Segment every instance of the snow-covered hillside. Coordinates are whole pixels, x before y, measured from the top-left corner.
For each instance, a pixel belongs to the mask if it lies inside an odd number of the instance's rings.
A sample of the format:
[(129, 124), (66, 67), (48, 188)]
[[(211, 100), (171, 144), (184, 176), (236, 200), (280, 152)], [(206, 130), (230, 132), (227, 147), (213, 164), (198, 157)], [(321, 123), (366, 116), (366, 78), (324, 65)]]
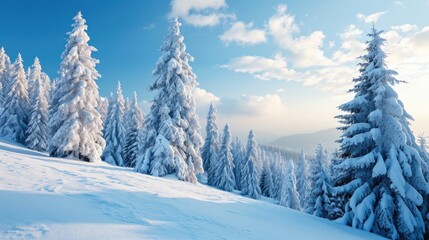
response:
[(90, 163), (67, 159), (49, 158), (44, 154), (27, 149), (0, 138), (0, 239), (178, 239), (339, 239), (382, 239), (375, 235), (285, 208), (274, 204), (268, 200), (259, 201), (243, 197), (237, 194), (220, 191), (204, 185), (187, 183), (170, 178), (159, 178), (132, 172), (130, 169), (110, 166), (105, 163)]

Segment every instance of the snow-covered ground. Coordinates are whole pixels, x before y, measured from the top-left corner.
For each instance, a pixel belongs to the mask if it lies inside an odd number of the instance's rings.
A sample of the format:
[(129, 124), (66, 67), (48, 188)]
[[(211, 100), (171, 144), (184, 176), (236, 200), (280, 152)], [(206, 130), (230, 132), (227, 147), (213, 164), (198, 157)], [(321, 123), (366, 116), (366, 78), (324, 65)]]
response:
[(111, 166), (104, 163), (89, 163), (68, 159), (50, 158), (45, 154), (29, 150), (0, 138), (0, 239), (144, 239), (331, 239), (383, 239), (375, 235), (347, 227), (273, 204), (270, 200), (259, 201), (243, 197), (237, 194), (223, 192), (201, 184), (192, 184), (169, 178), (157, 178), (133, 172), (129, 169)]

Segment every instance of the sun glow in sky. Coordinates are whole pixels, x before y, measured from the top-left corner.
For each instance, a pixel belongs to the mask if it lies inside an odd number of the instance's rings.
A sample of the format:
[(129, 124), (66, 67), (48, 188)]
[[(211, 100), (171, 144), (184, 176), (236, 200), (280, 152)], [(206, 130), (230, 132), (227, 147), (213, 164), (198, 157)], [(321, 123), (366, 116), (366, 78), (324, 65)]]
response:
[(100, 60), (98, 69), (102, 76), (98, 82), (101, 95), (106, 96), (115, 88), (117, 80), (121, 81), (126, 97), (131, 97), (132, 91), (137, 91), (146, 111), (153, 94), (146, 89), (153, 80), (151, 73), (160, 54), (159, 50), (170, 17), (178, 17), (183, 24), (182, 30), (189, 53), (195, 57), (195, 62), (191, 64), (201, 84), (195, 91), (199, 114), (203, 125), (209, 103), (214, 102), (218, 107), (220, 124), (228, 123), (236, 134), (243, 135), (252, 127), (261, 141), (268, 141), (286, 134), (309, 132), (340, 126), (333, 117), (339, 113), (336, 107), (352, 97), (347, 91), (352, 85), (352, 79), (357, 76), (357, 57), (363, 53), (364, 43), (373, 22), (378, 29), (386, 30), (383, 36), (387, 41), (384, 49), (388, 55), (388, 67), (399, 72), (398, 78), (409, 83), (395, 87), (408, 112), (414, 116), (413, 128), (415, 133), (429, 132), (429, 47), (429, 4), (428, 0), (412, 1), (346, 1), (342, 0), (322, 1), (295, 1), (201, 0), (141, 1), (137, 0), (119, 1), (47, 1), (6, 1), (2, 2), (0, 18), (0, 44), (13, 60), (20, 51), (27, 66), (31, 66), (34, 57), (38, 56), (44, 69), (52, 79), (56, 77), (66, 37), (75, 14), (81, 10), (89, 26), (90, 43), (99, 50), (94, 56)]

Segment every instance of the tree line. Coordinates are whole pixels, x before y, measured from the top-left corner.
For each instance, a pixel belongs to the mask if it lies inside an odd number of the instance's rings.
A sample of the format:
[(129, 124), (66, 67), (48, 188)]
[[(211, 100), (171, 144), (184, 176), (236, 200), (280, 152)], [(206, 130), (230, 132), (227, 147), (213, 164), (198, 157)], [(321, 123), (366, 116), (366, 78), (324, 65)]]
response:
[(187, 52), (178, 20), (174, 19), (170, 25), (161, 48), (161, 55), (153, 71), (154, 81), (148, 89), (155, 93), (149, 113), (145, 116), (140, 107), (135, 92), (132, 101), (124, 100), (120, 83), (107, 102), (99, 96), (96, 80), (101, 77), (95, 68), (99, 61), (91, 56), (96, 49), (89, 45), (86, 22), (80, 11), (73, 19), (72, 29), (61, 57), (60, 76), (52, 82), (42, 70), (40, 62), (36, 57), (31, 68), (25, 73), (21, 55), (12, 63), (2, 47), (0, 51), (0, 105), (3, 109), (0, 115), (0, 134), (38, 151), (48, 151), (51, 157), (76, 158), (91, 162), (102, 160), (114, 165), (134, 168), (136, 172), (159, 176), (175, 174), (178, 179), (195, 183), (199, 181), (226, 191), (238, 191), (243, 195), (258, 199), (262, 196), (275, 198), (280, 205), (339, 222), (393, 239), (422, 239), (429, 237), (429, 160), (424, 136), (416, 139), (410, 127), (411, 116), (405, 109), (393, 87), (401, 82), (395, 78), (396, 72), (386, 67), (386, 55), (382, 49), (385, 40), (381, 36), (382, 32), (373, 28), (368, 37), (365, 54), (360, 57), (359, 76), (353, 80), (355, 86), (349, 91), (355, 97), (338, 108), (345, 113), (337, 116), (342, 134), (339, 140), (340, 148), (331, 155), (321, 144), (317, 146), (314, 157), (308, 160), (302, 152), (298, 158), (279, 150), (258, 145), (254, 132), (250, 130), (246, 144), (232, 134), (229, 126), (225, 124), (222, 133), (217, 125), (217, 114), (215, 106), (211, 104), (207, 118), (206, 139), (202, 138), (195, 102), (192, 92), (197, 84), (197, 78), (190, 65), (194, 58)]

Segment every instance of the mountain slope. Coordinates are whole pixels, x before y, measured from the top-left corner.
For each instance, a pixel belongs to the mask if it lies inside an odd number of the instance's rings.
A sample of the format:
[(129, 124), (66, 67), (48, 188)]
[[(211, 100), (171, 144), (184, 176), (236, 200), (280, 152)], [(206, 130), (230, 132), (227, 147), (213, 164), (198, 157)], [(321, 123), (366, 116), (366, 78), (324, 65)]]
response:
[(340, 135), (340, 132), (334, 128), (331, 129), (327, 129), (313, 133), (292, 135), (279, 138), (270, 143), (271, 147), (272, 146), (278, 147), (290, 150), (299, 151), (304, 150), (305, 154), (313, 155), (316, 147), (318, 143), (322, 143), (327, 150), (332, 153), (334, 150), (339, 148), (339, 145), (335, 141), (339, 139)]
[(217, 190), (201, 184), (196, 185), (167, 178), (157, 178), (133, 172), (129, 169), (110, 166), (104, 163), (87, 163), (69, 159), (49, 158), (45, 154), (32, 151), (0, 138), (0, 239), (321, 239), (365, 239), (382, 239), (375, 235), (347, 227), (276, 205), (268, 200), (258, 201), (242, 197), (238, 195)]

